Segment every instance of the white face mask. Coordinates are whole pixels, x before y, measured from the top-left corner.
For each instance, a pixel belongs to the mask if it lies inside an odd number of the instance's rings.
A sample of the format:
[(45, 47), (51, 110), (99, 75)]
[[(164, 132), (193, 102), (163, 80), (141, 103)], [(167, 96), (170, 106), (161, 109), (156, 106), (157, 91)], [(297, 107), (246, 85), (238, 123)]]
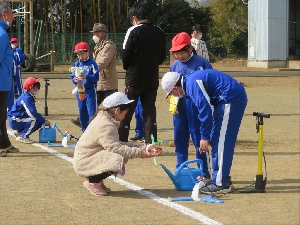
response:
[(11, 48), (15, 49), (16, 47), (17, 49), (17, 45), (13, 44), (11, 44)]
[(199, 40), (201, 40), (202, 36), (202, 33), (200, 36), (199, 34), (196, 38)]
[(92, 38), (96, 44), (100, 41), (100, 38), (96, 36), (93, 36)]
[(38, 95), (40, 91), (40, 90), (37, 91), (32, 93), (34, 96)]
[(10, 24), (7, 18), (7, 15), (6, 17), (6, 21), (5, 21), (8, 26), (10, 27)]

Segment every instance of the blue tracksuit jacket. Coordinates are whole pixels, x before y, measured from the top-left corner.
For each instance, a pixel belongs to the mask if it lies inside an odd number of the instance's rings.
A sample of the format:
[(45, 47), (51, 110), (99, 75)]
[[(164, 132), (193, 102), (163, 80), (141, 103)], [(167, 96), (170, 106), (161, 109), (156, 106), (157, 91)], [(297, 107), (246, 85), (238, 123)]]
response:
[(0, 19), (0, 41), (1, 45), (0, 50), (0, 74), (1, 78), (0, 87), (0, 91), (7, 91), (7, 92), (11, 89), (12, 83), (12, 74), (13, 62), (9, 37), (6, 31), (8, 27), (8, 26), (4, 21)]
[(14, 130), (17, 130), (20, 134), (21, 137), (29, 138), (29, 135), (41, 127), (45, 122), (45, 118), (39, 113), (37, 111), (35, 104), (35, 98), (31, 93), (27, 91), (22, 94), (15, 102), (12, 108), (7, 114), (9, 118), (8, 119), (9, 126)]
[[(176, 157), (177, 157), (176, 168), (177, 168), (184, 162), (188, 160), (188, 151), (190, 135), (192, 139), (195, 147), (196, 153), (196, 158), (203, 160), (203, 173), (205, 177), (210, 177), (209, 166), (209, 159), (208, 154), (202, 153), (201, 155), (199, 151), (200, 143), (200, 122), (198, 119), (198, 111), (195, 105), (191, 99), (188, 96), (180, 99), (179, 100), (177, 108), (179, 114), (173, 116), (174, 134), (174, 141)], [(210, 63), (204, 58), (200, 56), (191, 54), (193, 55), (185, 62), (177, 60), (171, 65), (170, 72), (178, 72), (184, 76), (188, 75), (197, 70), (211, 69), (212, 67)]]
[(15, 48), (17, 49), (12, 49), (13, 63), (14, 61), (13, 68), (13, 72), (14, 80), (16, 83), (14, 90), (14, 93), (18, 95), (21, 95), (23, 92), (23, 87), (21, 77), (21, 69), (17, 66), (23, 65), (25, 61), (25, 56), (23, 52), (20, 48)]
[(216, 184), (219, 186), (223, 186), (228, 184), (230, 177), (230, 173), (236, 140), (241, 121), (247, 104), (247, 96), (244, 87), (232, 77), (220, 71), (210, 69), (208, 70), (196, 71), (191, 74), (184, 77), (182, 84), (183, 89), (186, 95), (190, 97), (198, 109), (199, 119), (201, 123), (200, 130), (202, 140), (209, 140), (212, 148), (212, 166), (213, 170), (212, 179), (212, 184)]
[[(81, 67), (86, 66), (89, 68), (83, 73), (86, 75), (86, 79), (84, 79), (85, 94), (85, 98), (82, 102), (79, 98), (78, 93), (76, 95), (78, 105), (79, 113), (79, 118), (81, 125), (82, 132), (84, 132), (89, 123), (90, 120), (96, 111), (97, 109), (97, 100), (96, 91), (97, 83), (99, 79), (99, 69), (97, 64), (93, 59), (89, 58), (87, 60), (83, 61), (78, 60), (74, 63), (74, 67)], [(77, 86), (77, 82), (74, 82), (75, 73), (72, 73), (71, 76), (72, 83)]]

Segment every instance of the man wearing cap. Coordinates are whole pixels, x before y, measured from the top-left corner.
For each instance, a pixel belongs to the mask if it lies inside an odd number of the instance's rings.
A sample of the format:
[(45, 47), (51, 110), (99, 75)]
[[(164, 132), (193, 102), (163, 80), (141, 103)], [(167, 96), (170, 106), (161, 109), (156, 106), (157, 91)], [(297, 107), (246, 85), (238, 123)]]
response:
[[(189, 152), (189, 141), (191, 136), (196, 152), (196, 159), (201, 159), (203, 163), (203, 174), (206, 183), (210, 182), (209, 159), (209, 155), (206, 153), (201, 153), (198, 151), (201, 138), (200, 133), (200, 122), (198, 118), (198, 109), (190, 97), (188, 96), (181, 98), (175, 97), (171, 97), (170, 102), (170, 110), (173, 114), (174, 136), (174, 144), (176, 156), (176, 168), (180, 168), (181, 164), (188, 160)], [(188, 75), (197, 70), (212, 69), (212, 65), (204, 57), (193, 54), (193, 48), (191, 45), (191, 37), (185, 32), (180, 32), (172, 40), (172, 46), (170, 50), (176, 60), (172, 64), (170, 68), (170, 72), (177, 72), (184, 76)], [(197, 164), (200, 168), (200, 163)]]
[(0, 41), (1, 45), (0, 50), (0, 153), (2, 157), (6, 156), (8, 152), (18, 152), (19, 150), (13, 146), (12, 146), (7, 133), (6, 121), (7, 117), (7, 96), (12, 86), (12, 80), (13, 82), (12, 74), (13, 62), (11, 50), (10, 45), (9, 37), (6, 31), (12, 24), (14, 19), (12, 10), (9, 4), (10, 3), (0, 2)]
[(119, 131), (120, 141), (128, 142), (128, 139), (131, 120), (139, 97), (143, 108), (145, 141), (147, 143), (151, 143), (151, 133), (154, 137), (154, 141), (157, 141), (156, 109), (155, 105), (159, 83), (159, 65), (165, 61), (166, 57), (166, 45), (164, 32), (158, 27), (147, 20), (150, 13), (146, 3), (142, 3), (138, 2), (129, 9), (129, 16), (134, 26), (130, 27), (127, 32), (123, 44), (122, 55), (123, 67), (126, 71), (125, 82), (125, 93), (129, 99), (136, 100), (132, 103), (132, 107), (120, 125)]
[(21, 71), (22, 65), (23, 65), (25, 60), (25, 56), (23, 52), (19, 47), (18, 49), (18, 38), (12, 38), (10, 41), (11, 45), (13, 58), (14, 64), (14, 68), (13, 73), (15, 84), (14, 92), (16, 97), (19, 97), (23, 92), (22, 82), (21, 75)]
[(201, 138), (199, 152), (207, 152), (209, 144), (211, 146), (212, 162), (212, 167), (213, 171), (211, 184), (200, 189), (201, 192), (208, 193), (226, 192), (231, 191), (230, 184), (230, 173), (233, 157), (235, 145), (239, 129), (247, 103), (247, 96), (244, 87), (232, 77), (220, 71), (211, 69), (196, 71), (184, 77), (178, 73), (174, 72), (167, 72), (162, 79), (161, 85), (163, 90), (167, 93), (167, 97), (171, 95), (179, 97), (185, 96), (189, 96), (195, 104), (198, 110), (199, 118), (201, 123), (200, 130)]
[(98, 107), (102, 103), (105, 98), (113, 93), (118, 91), (118, 80), (116, 66), (116, 46), (112, 41), (108, 39), (107, 34), (107, 30), (105, 25), (100, 23), (95, 23), (91, 32), (93, 33), (93, 39), (96, 44), (94, 50), (93, 57), (97, 64), (99, 68), (99, 76), (100, 78), (97, 84), (97, 101)]
[(50, 122), (43, 117), (39, 112), (38, 114), (35, 104), (35, 96), (39, 94), (40, 86), (40, 81), (39, 83), (40, 78), (28, 77), (25, 81), (23, 86), (26, 91), (20, 96), (14, 104), (12, 108), (8, 113), (8, 119), (9, 125), (14, 131), (13, 133), (17, 141), (22, 143), (29, 144), (33, 143), (33, 141), (29, 139), (29, 135), (30, 135), (37, 130), (41, 128), (44, 123), (48, 126), (50, 125)]

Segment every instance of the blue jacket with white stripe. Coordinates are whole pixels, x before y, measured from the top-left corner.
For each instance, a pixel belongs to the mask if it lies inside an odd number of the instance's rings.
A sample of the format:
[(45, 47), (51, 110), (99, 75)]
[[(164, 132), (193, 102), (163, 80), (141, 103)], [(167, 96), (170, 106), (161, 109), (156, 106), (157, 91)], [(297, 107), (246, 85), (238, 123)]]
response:
[(221, 104), (229, 104), (243, 99), (247, 97), (244, 87), (240, 83), (230, 76), (220, 71), (212, 69), (208, 69), (206, 70), (199, 70), (192, 73), (184, 77), (182, 82), (182, 86), (184, 91), (187, 96), (190, 96), (193, 101), (197, 107), (199, 112), (199, 119), (202, 125), (200, 129), (201, 135), (201, 140), (209, 140), (209, 138), (212, 126), (213, 114), (213, 108)]
[[(99, 68), (97, 64), (92, 58), (88, 58), (87, 60), (83, 61), (81, 61), (79, 60), (74, 63), (74, 67), (88, 67), (88, 69), (83, 72), (86, 76), (86, 79), (84, 79), (84, 86), (87, 90), (87, 88), (92, 88), (97, 87), (97, 83), (99, 80)], [(78, 83), (74, 82), (75, 73), (73, 72), (70, 77), (74, 85), (78, 85), (76, 84)]]
[(14, 117), (16, 121), (17, 120), (21, 120), (19, 121), (22, 122), (33, 120), (37, 120), (41, 123), (45, 123), (45, 118), (39, 113), (37, 111), (35, 104), (35, 97), (29, 92), (27, 91), (21, 95), (14, 104), (12, 108), (7, 114), (8, 117)]
[(9, 26), (2, 20), (0, 18), (0, 41), (1, 45), (0, 50), (0, 91), (8, 91), (11, 89), (12, 85), (12, 80), (13, 73), (12, 75), (13, 61), (12, 54), (11, 50), (9, 37), (6, 31), (6, 30)]

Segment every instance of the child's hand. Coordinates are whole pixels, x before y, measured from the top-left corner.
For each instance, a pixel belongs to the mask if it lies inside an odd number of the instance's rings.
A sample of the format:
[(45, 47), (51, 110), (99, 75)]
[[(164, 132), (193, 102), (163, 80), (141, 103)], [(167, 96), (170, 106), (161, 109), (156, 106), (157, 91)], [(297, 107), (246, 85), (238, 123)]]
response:
[(152, 154), (147, 151), (146, 152), (146, 148), (144, 145), (141, 149), (141, 158), (144, 158), (142, 159), (147, 158), (151, 158), (152, 156)]
[(50, 126), (50, 122), (47, 120), (46, 119), (45, 124), (46, 126)]
[(86, 79), (86, 75), (84, 73), (80, 73), (78, 76), (79, 79)]

